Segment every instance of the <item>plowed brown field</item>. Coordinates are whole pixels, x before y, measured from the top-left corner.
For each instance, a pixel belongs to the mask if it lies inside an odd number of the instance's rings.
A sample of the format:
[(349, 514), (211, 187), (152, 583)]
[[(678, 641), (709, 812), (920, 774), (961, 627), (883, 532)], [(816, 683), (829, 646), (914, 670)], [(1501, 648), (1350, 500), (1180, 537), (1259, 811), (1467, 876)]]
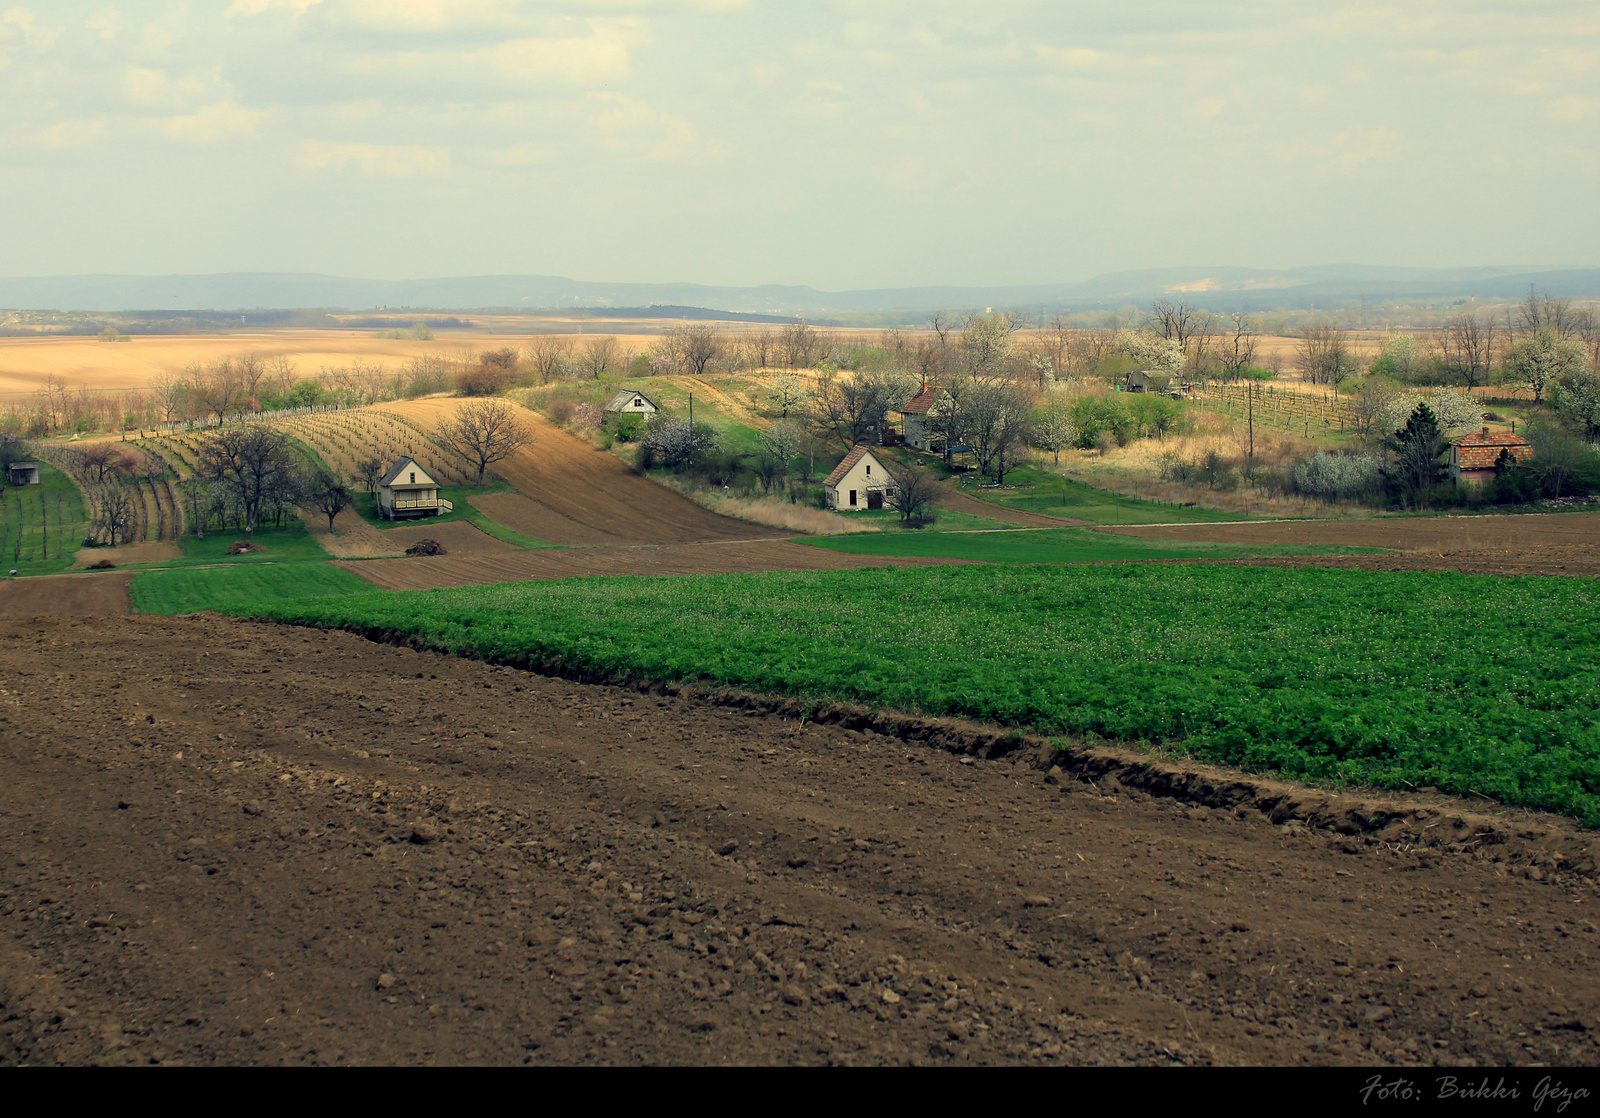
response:
[[(536, 432), (533, 444), (492, 467), (492, 472), (515, 488), (522, 499), (498, 499), (493, 494), (472, 501), (508, 529), (536, 538), (558, 544), (669, 543), (761, 538), (773, 534), (769, 528), (720, 517), (632, 472), (612, 455), (589, 446), (532, 412), (523, 410), (522, 417)], [(464, 400), (432, 399), (385, 405), (381, 409), (409, 417), (429, 430), (447, 418)]]
[(1257, 545), (1272, 544), (1384, 547), (1405, 553), (1398, 555), (1336, 556), (1240, 561), (1260, 565), (1337, 567), (1376, 570), (1456, 570), (1468, 573), (1600, 577), (1600, 513), (1575, 513), (1345, 520), (1324, 520), (1130, 527), (1105, 529), (1115, 534), (1164, 539)]
[(335, 564), (387, 590), (409, 590), (594, 576), (675, 576), (773, 571), (834, 570), (891, 566), (924, 566), (965, 561), (849, 555), (781, 540), (759, 540), (709, 544), (593, 547), (509, 552), (504, 554), (341, 562)]
[[(1544, 821), (1276, 789), (1180, 766), (1159, 796), (1136, 790), (1128, 768), (1043, 774), (1031, 749), (990, 761), (950, 753), (967, 731), (921, 723), (916, 742), (864, 718), (802, 720), (685, 696), (576, 684), (325, 633), (215, 619), (137, 617), (0, 625), (0, 858), (0, 1064), (859, 1063), (1590, 1065), (1600, 1058), (1593, 840)], [(1362, 834), (1362, 820), (1397, 811), (1388, 831)]]
[(34, 618), (124, 614), (132, 611), (128, 585), (134, 575), (121, 573), (91, 574), (8, 579), (0, 583), (0, 618)]

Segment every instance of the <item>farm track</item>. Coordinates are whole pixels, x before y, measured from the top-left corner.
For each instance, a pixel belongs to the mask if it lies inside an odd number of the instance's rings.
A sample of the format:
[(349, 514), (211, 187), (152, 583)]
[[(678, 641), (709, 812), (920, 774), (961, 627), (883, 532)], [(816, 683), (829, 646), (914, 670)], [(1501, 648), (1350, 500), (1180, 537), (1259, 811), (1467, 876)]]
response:
[(715, 543), (593, 547), (515, 551), (491, 555), (452, 555), (436, 558), (382, 559), (335, 563), (377, 586), (391, 590), (430, 589), (511, 582), (599, 576), (685, 576), (706, 574), (924, 566), (963, 562), (954, 560), (849, 555), (779, 539)]
[[(884, 721), (805, 722), (680, 694), (571, 683), (327, 633), (203, 617), (0, 624), (5, 749), (0, 751), (0, 1062), (11, 1064), (938, 1063), (1586, 1065), (1600, 1057), (1594, 884), (1539, 852), (1542, 820), (1524, 843), (1474, 851), (1444, 804), (1412, 815), (1448, 838), (1414, 843), (1332, 829), (1383, 806), (1315, 793), (1324, 826), (1263, 814), (1224, 776), (1187, 801), (1039, 771), (1031, 754), (987, 762), (866, 728)], [(974, 748), (968, 729), (920, 724), (952, 747)]]

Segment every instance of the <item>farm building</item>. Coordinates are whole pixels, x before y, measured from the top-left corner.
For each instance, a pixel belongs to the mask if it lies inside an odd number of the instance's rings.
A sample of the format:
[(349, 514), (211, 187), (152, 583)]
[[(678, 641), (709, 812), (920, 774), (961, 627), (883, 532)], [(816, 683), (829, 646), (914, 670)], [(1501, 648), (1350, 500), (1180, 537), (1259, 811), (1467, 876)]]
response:
[(660, 410), (657, 405), (642, 393), (635, 391), (618, 391), (604, 408), (607, 413), (648, 416), (656, 413)]
[(1146, 393), (1173, 393), (1176, 387), (1175, 380), (1171, 375), (1145, 370), (1127, 373), (1120, 390), (1127, 392)]
[(865, 445), (856, 445), (825, 479), (826, 501), (830, 507), (840, 511), (884, 508), (886, 502), (899, 488), (892, 475)]
[(40, 484), (40, 470), (39, 463), (23, 461), (7, 463), (6, 475), (8, 483), (15, 486)]
[(901, 437), (905, 443), (923, 451), (932, 451), (930, 435), (926, 427), (927, 414), (937, 401), (943, 390), (934, 386), (924, 383), (919, 393), (901, 409), (902, 423)]
[(454, 510), (452, 503), (439, 497), (439, 484), (410, 457), (403, 457), (396, 462), (380, 481), (377, 495), (380, 514), (389, 520), (440, 515)]
[(1506, 453), (1514, 461), (1519, 463), (1529, 461), (1533, 456), (1533, 447), (1527, 439), (1511, 433), (1492, 433), (1484, 426), (1480, 434), (1463, 436), (1452, 440), (1449, 455), (1449, 470), (1454, 480), (1479, 483), (1494, 479), (1497, 464), (1502, 453)]

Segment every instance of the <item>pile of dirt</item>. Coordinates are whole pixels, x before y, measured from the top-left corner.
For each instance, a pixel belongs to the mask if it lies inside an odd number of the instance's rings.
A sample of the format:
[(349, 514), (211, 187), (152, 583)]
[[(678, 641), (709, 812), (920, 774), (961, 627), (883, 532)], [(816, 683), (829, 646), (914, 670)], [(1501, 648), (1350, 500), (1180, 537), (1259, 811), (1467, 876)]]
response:
[(231, 556), (255, 552), (260, 552), (266, 550), (263, 546), (247, 541), (237, 541), (228, 547), (227, 554)]
[(101, 559), (88, 565), (87, 570), (109, 570), (115, 568), (115, 564), (107, 559)]
[(0, 1063), (947, 1063), (1588, 1065), (1600, 1058), (1595, 885), (1567, 864), (1567, 840), (1593, 840), (1522, 813), (1502, 813), (1521, 847), (1510, 860), (1450, 811), (1417, 822), (1445, 839), (1376, 832), (1327, 792), (1264, 811), (1256, 793), (1151, 784), (1135, 763), (1049, 773), (1028, 749), (994, 760), (952, 753), (938, 728), (810, 718), (713, 703), (688, 692), (584, 685), (328, 633), (201, 617), (0, 624), (0, 819)]
[(444, 556), (448, 553), (444, 546), (434, 539), (430, 538), (422, 538), (405, 550), (405, 555), (409, 557), (428, 556)]

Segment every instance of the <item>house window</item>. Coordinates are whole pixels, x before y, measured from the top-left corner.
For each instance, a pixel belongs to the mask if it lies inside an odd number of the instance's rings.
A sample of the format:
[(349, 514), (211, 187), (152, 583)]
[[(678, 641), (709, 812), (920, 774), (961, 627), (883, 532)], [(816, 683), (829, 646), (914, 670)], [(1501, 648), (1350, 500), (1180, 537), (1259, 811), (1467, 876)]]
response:
[(857, 491), (851, 490), (849, 493), (849, 506), (857, 506)]
[(871, 466), (869, 463), (866, 467), (866, 473), (870, 478), (871, 472)]
[(411, 472), (409, 476), (411, 484), (415, 484), (416, 480), (416, 476), (415, 472)]

